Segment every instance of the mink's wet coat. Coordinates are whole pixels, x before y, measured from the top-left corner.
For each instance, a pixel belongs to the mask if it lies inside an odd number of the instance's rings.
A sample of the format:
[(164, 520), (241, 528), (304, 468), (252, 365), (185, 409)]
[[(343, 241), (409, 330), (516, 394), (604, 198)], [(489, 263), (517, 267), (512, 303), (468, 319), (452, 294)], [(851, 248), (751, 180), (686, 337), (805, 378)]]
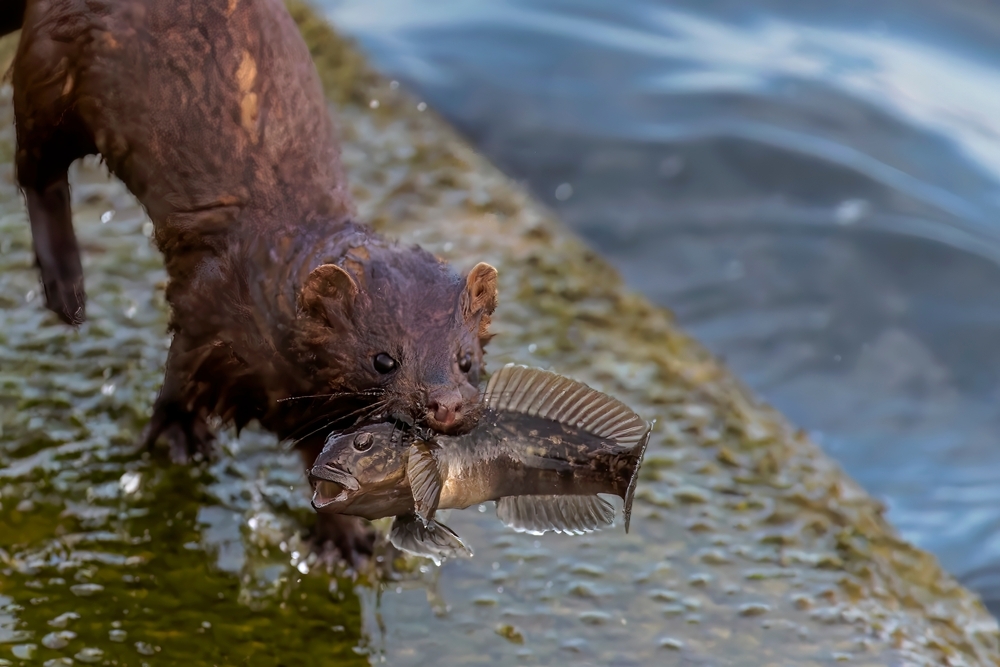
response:
[[(281, 0), (29, 0), (0, 7), (0, 28), (7, 33), (24, 23), (13, 71), (18, 181), (25, 195), (47, 306), (71, 325), (83, 321), (85, 301), (80, 254), (71, 222), (67, 169), (75, 159), (96, 152), (139, 200), (155, 225), (154, 241), (165, 257), (173, 338), (164, 385), (156, 402), (146, 441), (165, 435), (177, 456), (209, 450), (212, 436), (205, 419), (213, 414), (240, 427), (255, 419), (280, 437), (300, 439), (308, 466), (322, 445), (322, 438), (309, 438), (311, 430), (345, 425), (367, 414), (404, 414), (445, 432), (465, 429), (476, 416), (463, 407), (476, 402), (483, 350), (496, 297), (495, 270), (481, 263), (464, 280), (421, 248), (396, 246), (357, 222), (341, 165), (335, 132), (312, 60)], [(323, 398), (281, 401), (302, 395), (327, 395)]]

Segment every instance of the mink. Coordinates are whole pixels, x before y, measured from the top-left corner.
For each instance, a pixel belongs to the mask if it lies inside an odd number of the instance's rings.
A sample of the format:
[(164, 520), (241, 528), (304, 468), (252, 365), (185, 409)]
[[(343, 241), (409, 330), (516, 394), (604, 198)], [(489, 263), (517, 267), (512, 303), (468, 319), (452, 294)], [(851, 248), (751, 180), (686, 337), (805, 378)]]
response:
[[(85, 321), (85, 293), (80, 251), (72, 224), (67, 169), (75, 159), (96, 153), (137, 198), (154, 224), (154, 241), (165, 259), (171, 339), (164, 380), (142, 439), (148, 448), (165, 438), (175, 460), (213, 453), (212, 417), (241, 429), (255, 419), (266, 430), (297, 444), (308, 469), (328, 433), (363, 418), (397, 418), (454, 434), (474, 425), (490, 319), (496, 305), (496, 270), (481, 262), (464, 277), (423, 249), (387, 240), (359, 221), (341, 164), (335, 127), (309, 50), (281, 0), (17, 0), (0, 9), (0, 31), (22, 30), (12, 74), (17, 147), (14, 168), (26, 205), (47, 308), (70, 326)], [(345, 550), (364, 549), (365, 533), (353, 522), (336, 517), (316, 530)]]

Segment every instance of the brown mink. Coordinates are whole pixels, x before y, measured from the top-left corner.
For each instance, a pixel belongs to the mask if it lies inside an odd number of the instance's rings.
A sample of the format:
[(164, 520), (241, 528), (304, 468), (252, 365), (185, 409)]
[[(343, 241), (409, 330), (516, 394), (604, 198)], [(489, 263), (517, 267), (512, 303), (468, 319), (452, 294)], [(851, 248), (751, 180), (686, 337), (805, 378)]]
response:
[[(315, 67), (302, 38), (281, 0), (16, 0), (0, 8), (0, 28), (23, 28), (13, 68), (17, 178), (26, 201), (47, 307), (70, 325), (84, 321), (85, 299), (80, 253), (72, 225), (67, 169), (75, 159), (96, 152), (139, 200), (155, 225), (154, 241), (165, 257), (173, 339), (162, 386), (144, 439), (149, 447), (164, 435), (176, 460), (211, 451), (210, 415), (241, 428), (253, 419), (283, 439), (295, 439), (309, 467), (328, 431), (377, 414), (422, 422), (441, 432), (458, 432), (473, 426), (489, 320), (496, 303), (496, 271), (482, 262), (463, 278), (423, 249), (391, 243), (357, 221), (340, 163), (338, 143)], [(357, 523), (318, 527), (344, 551), (365, 546)]]

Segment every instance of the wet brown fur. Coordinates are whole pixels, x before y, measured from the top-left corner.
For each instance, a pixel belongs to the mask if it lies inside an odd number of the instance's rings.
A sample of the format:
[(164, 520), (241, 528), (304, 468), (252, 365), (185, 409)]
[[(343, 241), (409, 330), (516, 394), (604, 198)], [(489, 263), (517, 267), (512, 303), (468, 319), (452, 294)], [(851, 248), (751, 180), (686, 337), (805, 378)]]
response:
[[(489, 319), (497, 300), (494, 269), (480, 264), (464, 279), (422, 249), (393, 244), (357, 222), (340, 161), (335, 132), (312, 60), (281, 0), (16, 0), (0, 9), (0, 33), (24, 26), (13, 69), (18, 181), (25, 195), (47, 306), (68, 324), (79, 324), (86, 317), (81, 257), (71, 222), (67, 168), (77, 158), (97, 152), (140, 201), (155, 225), (154, 241), (165, 257), (173, 338), (164, 382), (147, 433), (147, 445), (166, 435), (176, 458), (211, 452), (212, 433), (206, 420), (212, 414), (241, 428), (254, 418), (279, 437), (298, 440), (307, 468), (320, 450), (325, 432), (372, 413), (404, 413), (434, 425), (432, 403), (475, 404)], [(400, 362), (397, 372), (382, 376), (372, 367), (373, 356), (384, 351)], [(476, 415), (466, 409), (449, 430), (466, 428)], [(343, 526), (328, 527), (334, 541), (353, 542)], [(473, 357), (473, 370), (462, 374), (457, 360), (466, 352)]]

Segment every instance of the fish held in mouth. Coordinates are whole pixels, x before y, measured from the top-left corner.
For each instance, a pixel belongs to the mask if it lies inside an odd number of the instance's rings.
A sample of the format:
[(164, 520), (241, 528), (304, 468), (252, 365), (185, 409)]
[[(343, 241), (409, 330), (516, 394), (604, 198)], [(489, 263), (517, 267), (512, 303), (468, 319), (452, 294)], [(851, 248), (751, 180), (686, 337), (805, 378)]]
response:
[(389, 540), (400, 550), (432, 558), (435, 562), (472, 551), (454, 531), (434, 519), (438, 509), (461, 509), (491, 500), (496, 502), (497, 517), (518, 532), (584, 534), (614, 523), (614, 507), (598, 494), (616, 495), (624, 501), (624, 530), (629, 531), (632, 504), (640, 467), (652, 426), (623, 403), (582, 383), (545, 370), (509, 364), (491, 376), (482, 400), (482, 416), (474, 429), (461, 435), (435, 434), (394, 422), (369, 424), (331, 435), (309, 473), (314, 488), (313, 505), (318, 512), (359, 516), (372, 520), (394, 516)]

